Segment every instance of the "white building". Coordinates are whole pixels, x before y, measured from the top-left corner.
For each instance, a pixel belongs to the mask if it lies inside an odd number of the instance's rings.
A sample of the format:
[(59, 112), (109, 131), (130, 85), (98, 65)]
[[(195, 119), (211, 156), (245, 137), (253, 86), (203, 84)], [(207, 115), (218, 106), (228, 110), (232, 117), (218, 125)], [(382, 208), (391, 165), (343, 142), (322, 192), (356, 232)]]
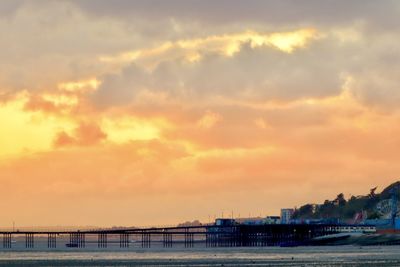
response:
[(281, 224), (289, 224), (294, 212), (294, 209), (288, 208), (284, 208), (286, 209), (281, 209)]

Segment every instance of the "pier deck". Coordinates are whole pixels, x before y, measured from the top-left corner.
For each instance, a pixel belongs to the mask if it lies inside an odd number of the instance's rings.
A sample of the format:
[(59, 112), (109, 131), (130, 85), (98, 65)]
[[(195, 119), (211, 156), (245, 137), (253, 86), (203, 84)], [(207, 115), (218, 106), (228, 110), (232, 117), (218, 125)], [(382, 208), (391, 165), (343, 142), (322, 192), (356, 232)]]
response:
[[(144, 248), (150, 248), (153, 242), (161, 243), (165, 247), (171, 247), (175, 244), (184, 244), (185, 247), (192, 247), (196, 244), (202, 244), (208, 247), (236, 247), (259, 246), (287, 246), (307, 244), (308, 241), (315, 237), (338, 233), (337, 225), (284, 224), (256, 225), (242, 225), (220, 226), (208, 224), (207, 225), (191, 226), (159, 227), (135, 228), (107, 229), (80, 230), (72, 231), (0, 231), (0, 235), (2, 238), (3, 249), (11, 249), (13, 245), (12, 240), (13, 237), (25, 237), (25, 248), (35, 248), (35, 237), (47, 237), (47, 244), (48, 248), (55, 248), (59, 245), (76, 248), (85, 248), (89, 237), (96, 242), (98, 248), (106, 248), (110, 242), (109, 237), (117, 238), (121, 248), (129, 248), (133, 236), (136, 240), (140, 240), (140, 245)], [(68, 237), (69, 242), (62, 244), (56, 240), (61, 240), (61, 237)]]

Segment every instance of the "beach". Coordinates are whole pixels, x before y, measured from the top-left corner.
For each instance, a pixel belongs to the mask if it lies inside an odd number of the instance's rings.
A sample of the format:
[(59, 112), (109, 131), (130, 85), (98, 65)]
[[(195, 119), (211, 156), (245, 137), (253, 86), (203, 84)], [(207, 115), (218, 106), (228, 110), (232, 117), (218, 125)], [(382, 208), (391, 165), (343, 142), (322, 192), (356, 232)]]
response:
[(61, 248), (56, 250), (42, 249), (37, 248), (32, 250), (22, 249), (0, 252), (0, 266), (400, 266), (400, 246), (368, 246), (364, 247), (354, 246), (330, 246), (310, 247), (295, 247), (291, 248), (271, 247), (237, 248), (207, 248), (203, 247), (193, 248), (184, 248), (180, 247), (172, 248), (133, 248), (121, 249), (117, 248), (97, 249), (90, 248), (80, 249), (71, 249)]

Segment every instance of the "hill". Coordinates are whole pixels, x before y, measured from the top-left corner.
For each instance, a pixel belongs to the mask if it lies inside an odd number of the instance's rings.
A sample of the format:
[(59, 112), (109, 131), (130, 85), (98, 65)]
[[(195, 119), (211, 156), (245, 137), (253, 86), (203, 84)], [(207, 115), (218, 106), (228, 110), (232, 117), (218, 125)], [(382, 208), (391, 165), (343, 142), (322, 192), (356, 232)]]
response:
[(369, 195), (353, 196), (348, 199), (345, 198), (343, 193), (338, 194), (336, 198), (332, 200), (326, 200), (321, 204), (306, 204), (295, 210), (293, 219), (331, 219), (333, 218), (343, 220), (373, 219), (390, 218), (392, 202), (391, 204), (392, 191), (398, 195), (398, 193), (400, 186), (400, 181), (393, 183), (387, 187), (380, 193), (375, 193), (376, 187), (371, 189)]

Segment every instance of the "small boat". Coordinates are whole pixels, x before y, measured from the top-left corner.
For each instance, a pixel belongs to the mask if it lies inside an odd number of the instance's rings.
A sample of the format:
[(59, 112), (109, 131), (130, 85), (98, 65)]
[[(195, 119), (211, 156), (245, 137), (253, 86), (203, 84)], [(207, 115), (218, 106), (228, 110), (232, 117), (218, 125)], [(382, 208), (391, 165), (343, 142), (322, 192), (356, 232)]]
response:
[(66, 246), (67, 247), (71, 248), (78, 247), (78, 244), (74, 243), (67, 243)]

